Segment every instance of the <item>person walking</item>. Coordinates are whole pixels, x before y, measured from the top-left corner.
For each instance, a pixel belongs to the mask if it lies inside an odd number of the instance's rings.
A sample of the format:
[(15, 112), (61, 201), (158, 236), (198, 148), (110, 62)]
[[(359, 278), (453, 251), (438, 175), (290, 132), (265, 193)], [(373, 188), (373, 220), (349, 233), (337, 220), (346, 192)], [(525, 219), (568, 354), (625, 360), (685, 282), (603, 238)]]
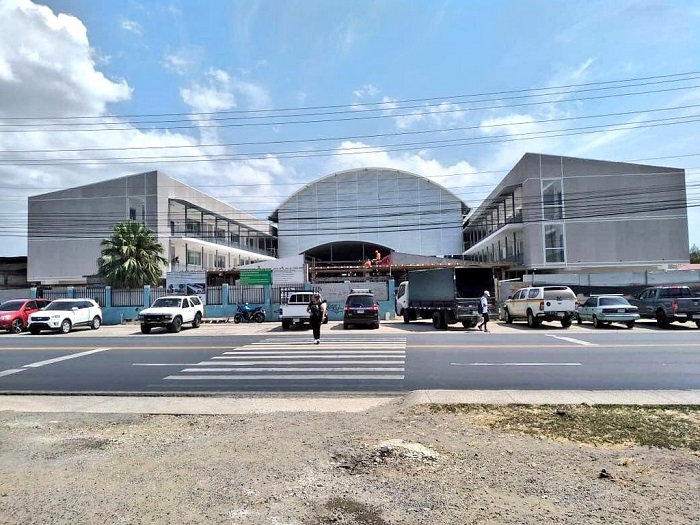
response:
[(319, 294), (314, 292), (307, 307), (307, 311), (310, 315), (310, 323), (312, 327), (314, 342), (314, 344), (320, 344), (320, 330), (325, 312), (326, 306), (325, 302), (322, 302)]
[(486, 289), (480, 299), (480, 313), (482, 313), (483, 319), (481, 323), (477, 326), (480, 331), (483, 329), (484, 332), (489, 332), (487, 325), (489, 320), (488, 305), (488, 300), (490, 296), (490, 292)]

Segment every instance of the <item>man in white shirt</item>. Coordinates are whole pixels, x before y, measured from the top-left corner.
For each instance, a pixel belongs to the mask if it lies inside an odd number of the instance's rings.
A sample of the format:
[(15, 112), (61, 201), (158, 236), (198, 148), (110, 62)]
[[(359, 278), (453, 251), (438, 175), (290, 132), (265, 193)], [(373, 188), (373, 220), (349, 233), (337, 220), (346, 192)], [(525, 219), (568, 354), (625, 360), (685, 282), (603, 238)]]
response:
[(490, 292), (486, 289), (480, 299), (480, 313), (482, 314), (483, 318), (482, 322), (477, 326), (480, 331), (483, 329), (484, 332), (489, 332), (487, 325), (489, 320), (488, 305), (488, 300), (490, 296)]

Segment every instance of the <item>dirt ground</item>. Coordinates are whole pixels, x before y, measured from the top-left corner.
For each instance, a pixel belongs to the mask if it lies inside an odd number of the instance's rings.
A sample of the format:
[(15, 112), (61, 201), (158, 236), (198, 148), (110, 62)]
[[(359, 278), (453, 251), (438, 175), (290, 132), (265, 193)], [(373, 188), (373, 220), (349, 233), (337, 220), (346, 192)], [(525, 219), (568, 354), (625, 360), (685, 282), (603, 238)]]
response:
[(689, 449), (670, 450), (636, 446), (593, 446), (495, 431), (460, 413), (434, 412), (425, 407), (405, 408), (399, 401), (364, 413), (281, 413), (241, 416), (163, 416), (0, 413), (0, 524), (268, 524), (272, 525), (351, 524), (383, 525), (390, 524), (700, 524), (700, 508), (695, 500), (700, 486), (700, 456)]

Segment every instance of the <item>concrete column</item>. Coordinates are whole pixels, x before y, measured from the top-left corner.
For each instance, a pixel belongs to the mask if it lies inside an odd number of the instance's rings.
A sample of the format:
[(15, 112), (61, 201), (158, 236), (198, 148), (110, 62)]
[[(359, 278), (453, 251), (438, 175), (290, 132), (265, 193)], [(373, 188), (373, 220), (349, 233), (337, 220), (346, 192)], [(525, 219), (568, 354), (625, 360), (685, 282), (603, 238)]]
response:
[(221, 295), (222, 307), (224, 307), (228, 306), (229, 294), (229, 284), (227, 283), (223, 283), (221, 288)]
[(147, 308), (150, 306), (151, 302), (151, 289), (150, 285), (145, 285), (143, 289), (143, 299), (144, 303), (142, 307)]
[(75, 298), (74, 295), (74, 287), (72, 286), (67, 286), (66, 291), (66, 297), (71, 299)]
[(105, 294), (104, 296), (105, 308), (109, 308), (112, 307), (112, 287), (110, 286), (105, 286)]

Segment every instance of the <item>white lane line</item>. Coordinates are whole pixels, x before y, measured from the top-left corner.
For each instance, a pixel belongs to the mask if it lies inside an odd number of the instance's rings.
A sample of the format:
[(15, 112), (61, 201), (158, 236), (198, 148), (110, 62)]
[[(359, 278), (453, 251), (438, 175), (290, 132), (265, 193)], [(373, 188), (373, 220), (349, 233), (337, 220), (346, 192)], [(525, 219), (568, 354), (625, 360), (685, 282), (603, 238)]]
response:
[(186, 368), (180, 371), (181, 373), (192, 372), (283, 372), (351, 372), (355, 371), (360, 372), (404, 372), (404, 367), (251, 367), (249, 368)]
[(132, 363), (132, 366), (151, 366), (155, 367), (162, 366), (174, 366), (178, 367), (183, 366), (196, 366), (200, 363)]
[(320, 356), (341, 356), (346, 357), (355, 355), (358, 356), (369, 355), (376, 356), (405, 355), (405, 350), (391, 350), (373, 351), (359, 350), (353, 351), (343, 350), (333, 351), (335, 350), (306, 352), (296, 351), (285, 351), (282, 350), (278, 351), (255, 352), (251, 351), (228, 351), (223, 353), (223, 356), (239, 356), (246, 359), (255, 358), (264, 358), (264, 356), (303, 356), (307, 357)]
[(582, 340), (568, 337), (559, 336), (552, 334), (544, 334), (545, 336), (569, 342), (586, 346), (600, 346), (597, 344)]
[(397, 360), (334, 360), (330, 359), (324, 360), (285, 360), (263, 361), (256, 360), (236, 361), (204, 361), (197, 363), (187, 364), (183, 366), (248, 366), (257, 364), (274, 365), (316, 364), (321, 365), (333, 363), (334, 364), (404, 364), (405, 360), (401, 359)]
[(10, 369), (2, 371), (0, 371), (0, 377), (2, 377), (12, 375), (21, 372), (25, 371), (27, 369), (21, 368), (23, 369)]
[(451, 363), (451, 366), (582, 366), (582, 363), (566, 362), (553, 362), (531, 363), (527, 362), (493, 363), (481, 363), (477, 362), (475, 363)]
[(28, 367), (33, 368), (39, 367), (51, 364), (88, 355), (109, 350), (111, 348), (98, 348), (93, 350), (72, 354), (60, 357), (24, 365), (24, 369)]
[(300, 375), (293, 374), (285, 375), (266, 375), (261, 375), (173, 375), (163, 378), (166, 380), (296, 380), (294, 381), (303, 380), (307, 381), (312, 380), (326, 380), (330, 379), (351, 380), (403, 380), (405, 375), (393, 374), (378, 375), (338, 374)]

